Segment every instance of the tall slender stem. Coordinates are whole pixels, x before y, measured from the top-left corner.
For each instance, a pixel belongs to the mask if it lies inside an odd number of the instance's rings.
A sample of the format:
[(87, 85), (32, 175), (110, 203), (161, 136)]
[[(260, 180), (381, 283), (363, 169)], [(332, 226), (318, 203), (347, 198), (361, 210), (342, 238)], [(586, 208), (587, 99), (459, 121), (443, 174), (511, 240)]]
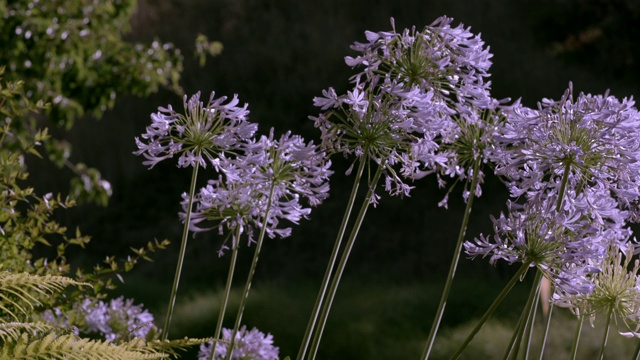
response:
[(549, 331), (554, 307), (554, 303), (551, 303), (549, 308), (549, 312), (546, 318), (545, 329), (543, 337), (541, 343), (540, 353), (539, 356), (539, 360), (543, 360), (544, 352)]
[(231, 290), (231, 287), (234, 274), (235, 267), (237, 260), (238, 251), (239, 245), (239, 241), (241, 234), (241, 228), (239, 225), (236, 230), (235, 243), (231, 246), (233, 246), (232, 254), (228, 273), (222, 300), (220, 308), (214, 336), (214, 343), (212, 347), (209, 360), (213, 360), (218, 342), (217, 340), (221, 338), (221, 335), (224, 318)]
[(527, 330), (531, 321), (531, 313), (532, 307), (536, 304), (535, 299), (537, 297), (541, 276), (541, 272), (536, 269), (536, 276), (532, 285), (527, 301), (524, 306), (520, 317), (511, 339), (509, 346), (506, 351), (504, 359), (516, 359), (518, 355), (521, 341)]
[(297, 356), (297, 360), (302, 360), (306, 354), (320, 311), (332, 274), (346, 229), (355, 201), (359, 186), (365, 166), (365, 161), (360, 161), (346, 209), (335, 242), (319, 292), (306, 330)]
[(242, 295), (241, 295), (239, 307), (234, 327), (226, 355), (225, 360), (230, 360), (233, 350), (238, 330), (240, 327), (245, 306), (250, 290), (252, 281), (257, 265), (260, 251), (263, 243), (266, 230), (268, 223), (268, 218), (273, 198), (275, 187), (275, 183), (272, 183), (270, 189), (268, 201), (264, 216), (262, 227), (257, 241), (253, 259), (252, 262)]
[(528, 360), (529, 356), (530, 346), (533, 330), (534, 325), (537, 312), (537, 308), (539, 303), (541, 286), (542, 273), (539, 269), (536, 274), (536, 277), (532, 286), (535, 290), (535, 294), (530, 304), (528, 314), (528, 319), (525, 330), (521, 336), (526, 336), (524, 345), (525, 353), (525, 360)]
[(504, 299), (513, 287), (527, 271), (529, 267), (530, 263), (524, 263), (519, 270), (515, 274), (498, 296), (496, 298), (489, 308), (485, 313), (476, 326), (471, 332), (463, 343), (460, 347), (449, 359), (458, 359), (461, 354), (463, 353), (466, 348), (483, 326), (486, 321), (491, 317), (493, 313)]
[(332, 280), (326, 300), (323, 305), (322, 310), (318, 324), (318, 328), (314, 335), (310, 350), (308, 359), (312, 360), (315, 359), (324, 328), (343, 272), (349, 256), (369, 206), (378, 181), (382, 173), (383, 167), (381, 164), (374, 175), (360, 210), (355, 221), (351, 232), (337, 268)]
[(459, 232), (448, 274), (434, 320), (427, 339), (427, 342), (422, 354), (421, 359), (427, 360), (428, 359), (441, 321), (445, 310), (446, 304), (450, 291), (462, 249), (463, 242), (471, 212), (476, 189), (479, 177), (478, 173), (481, 160), (479, 157), (474, 164), (470, 191), (465, 210), (461, 226)]
[(581, 335), (581, 331), (584, 319), (584, 315), (580, 315), (578, 321), (576, 328), (574, 339), (571, 350), (571, 360), (575, 360), (576, 358), (579, 341)]
[(611, 318), (612, 320), (613, 307), (610, 307), (609, 313), (608, 315), (602, 342), (600, 349), (600, 353), (599, 354), (598, 359), (602, 360), (604, 357), (604, 353), (608, 339), (609, 334), (610, 330)]
[[(189, 230), (190, 221), (192, 212), (193, 198), (194, 200), (199, 163), (197, 160), (193, 167), (191, 179), (188, 203), (184, 224), (178, 260), (176, 268), (165, 322), (161, 334), (161, 340), (166, 340), (168, 337), (169, 329), (175, 305), (179, 283), (185, 255)], [(200, 158), (200, 152), (198, 151), (196, 158)]]

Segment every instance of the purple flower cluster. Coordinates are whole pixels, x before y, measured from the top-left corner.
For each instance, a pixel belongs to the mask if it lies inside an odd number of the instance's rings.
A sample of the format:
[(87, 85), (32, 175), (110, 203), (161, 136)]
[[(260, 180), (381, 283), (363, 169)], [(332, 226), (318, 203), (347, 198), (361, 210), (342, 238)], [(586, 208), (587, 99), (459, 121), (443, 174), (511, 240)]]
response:
[(487, 154), (496, 165), (495, 173), (503, 177), (514, 200), (509, 206), (509, 213), (493, 220), (495, 233), (493, 237), (481, 236), (473, 241), (464, 243), (470, 257), (489, 257), (492, 263), (499, 259), (535, 266), (557, 285), (556, 292), (570, 296), (589, 294), (596, 289), (598, 275), (615, 254), (610, 249), (623, 253), (636, 246), (629, 240), (631, 233), (627, 226), (638, 219), (638, 201), (640, 194), (640, 116), (631, 99), (620, 101), (611, 95), (593, 95), (581, 93), (575, 98), (571, 84), (559, 101), (544, 99), (535, 110), (525, 107), (518, 102), (504, 111), (505, 124), (497, 129), (494, 146)]
[(76, 303), (70, 311), (64, 312), (58, 308), (45, 311), (43, 315), (43, 320), (59, 326), (76, 328), (76, 333), (91, 334), (96, 334), (110, 343), (119, 338), (147, 338), (147, 336), (156, 332), (153, 315), (143, 308), (142, 304), (135, 305), (132, 299), (127, 299), (120, 297), (107, 302), (88, 299)]
[(462, 26), (451, 27), (452, 18), (442, 17), (420, 31), (406, 29), (399, 33), (394, 30), (387, 32), (365, 32), (368, 43), (355, 43), (352, 47), (360, 55), (346, 58), (346, 63), (361, 70), (351, 80), (354, 88), (339, 96), (333, 87), (323, 91), (323, 96), (314, 98), (314, 102), (324, 113), (311, 118), (321, 131), (322, 146), (329, 152), (356, 156), (358, 160), (372, 162), (384, 169), (386, 191), (393, 195), (409, 195), (412, 187), (406, 182), (436, 172), (443, 187), (440, 175), (466, 177), (472, 173), (470, 163), (458, 159), (460, 152), (471, 152), (475, 158), (483, 155), (486, 140), (493, 141), (491, 136), (499, 122), (495, 120), (499, 103), (489, 96), (488, 72), (491, 55), (481, 39)]
[(146, 159), (143, 163), (151, 168), (160, 162), (179, 153), (178, 166), (183, 167), (193, 166), (197, 163), (206, 168), (207, 160), (215, 167), (219, 155), (232, 150), (238, 143), (253, 136), (257, 129), (257, 125), (247, 122), (248, 113), (247, 104), (238, 108), (239, 99), (235, 96), (225, 104), (227, 96), (216, 98), (213, 91), (206, 106), (200, 99), (200, 92), (190, 98), (184, 97), (184, 114), (177, 112), (170, 106), (166, 108), (160, 107), (158, 112), (151, 115), (152, 124), (146, 128), (146, 133), (139, 138), (135, 138), (136, 144), (139, 150), (133, 153), (137, 155), (143, 155)]
[[(265, 334), (255, 328), (247, 332), (246, 326), (242, 326), (242, 328), (237, 332), (231, 359), (236, 360), (250, 359), (253, 360), (275, 360), (279, 359), (279, 348), (273, 345), (273, 336), (270, 334)], [(232, 336), (233, 330), (224, 328), (223, 331), (223, 341), (218, 344), (211, 342), (201, 345), (198, 357), (199, 360), (209, 360), (211, 355), (211, 351), (214, 351), (214, 360), (221, 360), (226, 358), (227, 352), (228, 344)]]
[[(276, 140), (273, 129), (268, 136), (262, 136), (258, 139), (244, 142), (239, 148), (240, 154), (234, 158), (220, 157), (217, 165), (222, 174), (216, 180), (210, 180), (193, 199), (196, 207), (192, 215), (191, 231), (202, 231), (212, 229), (199, 225), (205, 223), (214, 223), (221, 234), (227, 230), (232, 240), (232, 247), (237, 246), (236, 233), (246, 234), (250, 243), (254, 241), (254, 232), (265, 224), (268, 237), (285, 237), (290, 235), (292, 229), (280, 226), (280, 220), (285, 220), (297, 224), (302, 218), (307, 218), (311, 211), (301, 200), (305, 199), (308, 206), (317, 206), (329, 196), (328, 178), (333, 172), (329, 169), (331, 164), (327, 159), (325, 153), (312, 143), (306, 143), (302, 137), (286, 133)], [(189, 202), (186, 197), (182, 203), (184, 208)], [(225, 243), (221, 249), (221, 253), (229, 247)]]

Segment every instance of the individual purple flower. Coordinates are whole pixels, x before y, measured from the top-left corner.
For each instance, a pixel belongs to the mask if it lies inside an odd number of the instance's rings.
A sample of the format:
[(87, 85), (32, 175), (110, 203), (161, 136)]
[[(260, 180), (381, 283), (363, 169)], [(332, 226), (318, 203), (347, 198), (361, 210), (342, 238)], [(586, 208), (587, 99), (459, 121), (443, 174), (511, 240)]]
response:
[(215, 92), (212, 92), (209, 101), (206, 105), (200, 100), (200, 92), (190, 98), (184, 97), (184, 114), (174, 111), (170, 104), (168, 108), (160, 107), (158, 112), (151, 115), (152, 124), (146, 128), (146, 133), (135, 139), (138, 150), (133, 154), (142, 155), (147, 159), (143, 163), (151, 168), (158, 163), (179, 154), (178, 167), (194, 166), (196, 163), (206, 168), (208, 162), (216, 167), (216, 160), (221, 153), (232, 152), (239, 142), (252, 137), (257, 129), (257, 125), (247, 121), (248, 113), (247, 104), (241, 107), (237, 106), (239, 101), (236, 95), (226, 104), (227, 96), (215, 98)]
[[(264, 334), (255, 327), (251, 330), (247, 331), (246, 326), (243, 326), (236, 334), (233, 351), (230, 360), (243, 360), (247, 359), (256, 360), (275, 360), (279, 359), (279, 348), (273, 345), (273, 336), (270, 334)], [(232, 336), (233, 330), (224, 328), (223, 330), (223, 338), (224, 342), (215, 343), (211, 342), (201, 345), (198, 357), (199, 360), (210, 360), (212, 349), (214, 352), (213, 360), (224, 360), (227, 354), (228, 344)]]
[(638, 218), (638, 201), (640, 195), (640, 117), (632, 99), (619, 100), (607, 93), (603, 95), (593, 95), (581, 93), (575, 99), (571, 84), (559, 101), (544, 99), (535, 110), (517, 104), (506, 113), (508, 120), (499, 137), (500, 147), (493, 158), (496, 163), (496, 173), (506, 178), (513, 197), (544, 191), (551, 186), (559, 187), (561, 193), (570, 188), (579, 192), (588, 187), (596, 186), (605, 188), (612, 193), (621, 208), (630, 210), (629, 217)]

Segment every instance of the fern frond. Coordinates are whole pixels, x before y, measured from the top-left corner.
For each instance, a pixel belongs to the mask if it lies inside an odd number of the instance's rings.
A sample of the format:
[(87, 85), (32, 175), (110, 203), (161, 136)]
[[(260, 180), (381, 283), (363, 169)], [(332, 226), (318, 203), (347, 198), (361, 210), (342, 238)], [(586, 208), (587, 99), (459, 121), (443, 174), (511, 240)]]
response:
[(13, 322), (8, 323), (0, 323), (0, 340), (3, 342), (16, 342), (20, 337), (23, 333), (47, 333), (60, 330), (58, 328), (50, 324), (42, 322), (27, 323)]
[(66, 287), (71, 285), (80, 286), (91, 286), (86, 283), (79, 282), (67, 277), (50, 275), (36, 275), (25, 273), (13, 273), (6, 271), (0, 271), (0, 309), (17, 321), (20, 320), (17, 313), (27, 314), (36, 306), (41, 304), (40, 298), (49, 296), (55, 293), (60, 292)]
[(198, 345), (212, 341), (215, 338), (186, 338), (181, 339), (173, 340), (155, 340), (149, 341), (144, 344), (144, 347), (151, 350), (170, 354), (176, 356), (178, 351), (185, 350), (189, 347)]
[(147, 360), (168, 358), (167, 354), (147, 348), (131, 349), (128, 343), (117, 345), (99, 340), (83, 339), (71, 334), (63, 335), (58, 335), (51, 333), (43, 337), (35, 337), (24, 333), (15, 341), (5, 342), (0, 349), (0, 360), (19, 360), (23, 359), (36, 360), (40, 359), (91, 360)]

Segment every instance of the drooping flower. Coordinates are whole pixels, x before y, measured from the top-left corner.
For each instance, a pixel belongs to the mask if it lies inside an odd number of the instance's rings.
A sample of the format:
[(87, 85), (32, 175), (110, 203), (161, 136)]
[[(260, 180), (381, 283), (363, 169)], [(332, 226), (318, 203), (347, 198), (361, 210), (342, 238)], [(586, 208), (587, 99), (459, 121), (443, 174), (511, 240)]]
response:
[[(243, 360), (247, 359), (256, 360), (275, 360), (279, 359), (279, 348), (273, 345), (273, 336), (270, 334), (264, 334), (255, 327), (251, 330), (247, 331), (246, 326), (243, 326), (236, 334), (236, 338), (234, 344), (233, 352), (230, 358), (232, 360)], [(214, 360), (224, 360), (227, 354), (228, 344), (232, 336), (233, 330), (224, 328), (223, 330), (223, 339), (226, 342), (221, 342), (217, 344), (211, 342), (201, 345), (198, 357), (199, 360), (209, 360), (211, 355), (211, 351), (214, 351)]]
[(557, 186), (562, 192), (572, 188), (579, 193), (583, 188), (596, 186), (608, 189), (622, 208), (630, 210), (629, 216), (638, 218), (638, 201), (640, 195), (640, 117), (632, 99), (619, 100), (605, 92), (604, 96), (580, 93), (575, 100), (571, 84), (559, 101), (544, 99), (535, 110), (518, 104), (506, 113), (508, 120), (499, 137), (503, 147), (495, 153), (496, 173), (507, 178), (512, 197), (544, 191), (550, 186)]
[(178, 167), (194, 166), (197, 162), (200, 166), (207, 167), (207, 161), (215, 167), (220, 154), (234, 150), (240, 141), (251, 138), (257, 129), (257, 124), (249, 123), (247, 119), (249, 112), (246, 104), (241, 107), (237, 106), (239, 101), (236, 95), (225, 105), (226, 95), (215, 99), (215, 92), (212, 92), (209, 101), (206, 105), (200, 100), (200, 92), (190, 98), (184, 97), (184, 114), (177, 112), (170, 106), (166, 108), (160, 107), (158, 112), (151, 115), (152, 124), (146, 128), (146, 133), (135, 139), (138, 150), (133, 154), (142, 155), (147, 159), (143, 163), (151, 168), (158, 163), (179, 154)]

